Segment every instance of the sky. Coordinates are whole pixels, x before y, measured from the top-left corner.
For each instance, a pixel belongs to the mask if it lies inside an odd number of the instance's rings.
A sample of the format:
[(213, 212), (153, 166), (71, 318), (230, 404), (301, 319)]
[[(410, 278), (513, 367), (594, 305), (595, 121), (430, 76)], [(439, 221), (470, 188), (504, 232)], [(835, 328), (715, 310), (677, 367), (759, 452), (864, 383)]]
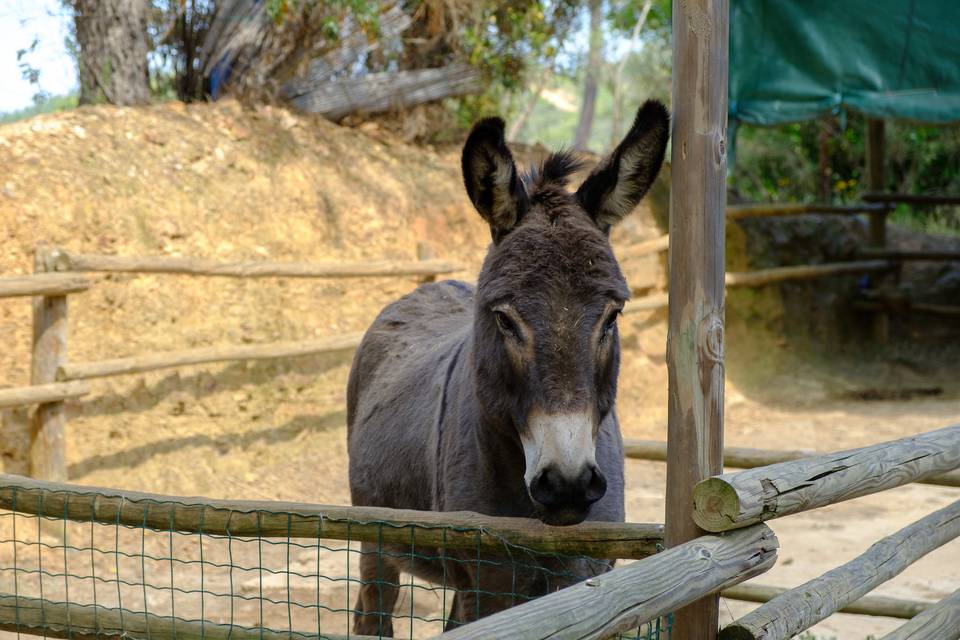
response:
[(39, 88), (51, 95), (64, 94), (76, 90), (78, 84), (76, 68), (65, 47), (64, 40), (68, 33), (69, 20), (60, 0), (0, 0), (0, 113), (18, 110), (33, 105), (32, 97), (38, 92), (38, 87), (23, 79), (17, 61), (17, 50), (30, 47), (35, 38), (39, 40), (35, 51), (26, 58), (30, 64), (40, 70)]

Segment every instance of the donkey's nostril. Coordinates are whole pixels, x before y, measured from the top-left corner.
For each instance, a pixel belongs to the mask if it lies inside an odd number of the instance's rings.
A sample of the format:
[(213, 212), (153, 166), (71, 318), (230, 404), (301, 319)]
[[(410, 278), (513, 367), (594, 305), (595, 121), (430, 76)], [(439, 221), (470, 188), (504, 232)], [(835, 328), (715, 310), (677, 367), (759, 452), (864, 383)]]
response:
[(606, 480), (599, 468), (594, 465), (590, 465), (581, 475), (582, 478), (585, 473), (588, 476), (585, 483), (586, 488), (585, 493), (585, 499), (590, 505), (602, 498), (605, 494), (607, 486)]
[(558, 502), (557, 485), (556, 480), (551, 476), (559, 476), (552, 468), (547, 468), (536, 475), (530, 485), (530, 489), (531, 497), (537, 502), (548, 507), (556, 506)]

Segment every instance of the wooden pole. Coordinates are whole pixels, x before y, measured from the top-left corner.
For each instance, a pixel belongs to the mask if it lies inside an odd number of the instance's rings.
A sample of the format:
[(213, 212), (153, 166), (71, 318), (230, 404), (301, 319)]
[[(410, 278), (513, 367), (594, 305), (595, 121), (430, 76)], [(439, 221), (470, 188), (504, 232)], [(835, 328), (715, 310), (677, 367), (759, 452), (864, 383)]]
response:
[(867, 261), (859, 261), (778, 267), (747, 272), (731, 272), (725, 274), (726, 287), (757, 287), (781, 281), (814, 279), (828, 276), (886, 271), (894, 268), (891, 263), (881, 260), (871, 260)]
[(878, 259), (900, 261), (910, 261), (914, 260), (923, 261), (951, 261), (960, 262), (960, 251), (928, 251), (924, 250), (912, 251), (895, 251), (871, 249), (867, 249), (859, 252), (861, 256), (869, 258)]
[(954, 305), (944, 305), (915, 302), (903, 296), (890, 296), (878, 295), (866, 300), (856, 300), (850, 304), (853, 308), (868, 311), (883, 311), (900, 313), (911, 312), (925, 313), (935, 315), (960, 316), (960, 306)]
[(135, 528), (240, 537), (330, 539), (412, 545), (419, 549), (430, 547), (470, 549), (502, 554), (511, 552), (511, 545), (550, 554), (588, 555), (593, 557), (639, 559), (655, 554), (662, 541), (663, 526), (659, 524), (603, 522), (592, 521), (566, 527), (546, 525), (535, 519), (493, 517), (470, 512), (433, 512), (357, 506), (334, 506), (275, 501), (219, 500), (197, 497), (170, 496), (34, 480), (14, 475), (0, 475), (0, 509), (43, 516), (53, 519), (127, 526)]
[(776, 561), (778, 542), (772, 530), (765, 526), (744, 531), (744, 536), (703, 536), (679, 545), (645, 559), (613, 570), (562, 590), (487, 617), (439, 636), (444, 640), (487, 640), (491, 638), (509, 638), (513, 640), (571, 639), (606, 639), (631, 630), (674, 611), (689, 610), (688, 603), (769, 570)]
[(960, 640), (960, 588), (949, 596), (927, 609), (922, 613), (889, 634), (885, 635), (881, 640)]
[[(936, 603), (879, 596), (872, 596), (866, 595), (849, 604), (837, 609), (837, 613), (906, 619), (910, 619), (934, 605)], [(722, 598), (734, 600), (761, 603), (765, 603), (788, 592), (786, 588), (772, 586), (752, 584), (743, 584), (725, 589), (720, 594)]]
[(640, 311), (649, 310), (653, 310), (668, 307), (669, 297), (669, 293), (659, 293), (631, 300), (625, 305), (624, 312), (628, 314)]
[[(724, 467), (729, 468), (749, 469), (768, 466), (779, 463), (813, 457), (817, 455), (813, 450), (777, 450), (742, 447), (724, 447)], [(665, 462), (667, 458), (667, 446), (665, 442), (649, 440), (628, 439), (624, 441), (624, 458), (649, 460)], [(916, 483), (954, 487), (960, 487), (960, 471), (953, 471), (917, 480)]]
[(0, 389), (0, 408), (37, 404), (45, 404), (78, 398), (89, 393), (90, 389), (87, 382), (67, 382), (65, 383), (55, 383), (43, 385), (5, 389)]
[[(673, 0), (673, 121), (669, 266), (670, 280), (667, 360), (669, 375), (668, 430), (665, 543), (670, 548), (701, 536), (703, 532), (691, 518), (694, 485), (701, 480), (722, 471), (724, 366), (724, 306), (728, 29), (728, 0)], [(711, 640), (716, 637), (719, 612), (718, 596), (712, 594), (676, 611), (671, 640)]]
[(374, 261), (348, 261), (325, 263), (276, 262), (238, 262), (228, 263), (198, 258), (159, 256), (136, 257), (83, 254), (73, 254), (57, 249), (53, 256), (58, 271), (149, 273), (156, 273), (247, 278), (255, 277), (334, 278), (415, 276), (441, 275), (461, 270), (462, 266), (439, 260), (399, 261), (382, 260)]
[(364, 334), (357, 332), (301, 342), (282, 342), (254, 345), (204, 347), (170, 352), (150, 354), (92, 362), (65, 364), (58, 369), (57, 376), (58, 380), (76, 380), (147, 372), (167, 368), (241, 360), (256, 360), (295, 357), (355, 349), (360, 343)]
[(0, 278), (0, 298), (31, 296), (46, 296), (63, 295), (80, 292), (89, 288), (90, 282), (83, 276), (77, 274), (63, 273), (40, 273), (31, 275), (14, 277)]
[[(419, 261), (428, 261), (433, 259), (433, 249), (429, 243), (421, 241), (417, 243), (417, 257)], [(420, 283), (426, 283), (435, 282), (437, 279), (437, 273), (432, 273), (421, 278)]]
[(879, 492), (960, 468), (960, 424), (930, 432), (866, 447), (818, 456), (712, 477), (698, 484), (693, 493), (693, 519), (707, 531), (725, 531)]
[[(871, 192), (879, 192), (884, 190), (885, 130), (885, 124), (883, 120), (875, 119), (869, 119), (867, 125), (867, 142), (866, 146), (867, 158), (868, 187)], [(886, 224), (887, 212), (870, 213), (870, 248), (881, 250), (886, 247)], [(886, 343), (889, 339), (889, 328), (890, 316), (882, 311), (873, 315), (873, 337), (880, 344)]]
[(911, 204), (917, 206), (935, 206), (960, 205), (960, 196), (895, 193), (867, 193), (862, 198), (865, 202), (888, 203), (898, 203)]
[[(31, 385), (44, 385), (56, 382), (57, 369), (66, 362), (67, 316), (67, 296), (62, 294), (33, 298), (33, 330), (31, 376)], [(30, 473), (33, 477), (53, 481), (66, 481), (65, 424), (66, 418), (64, 401), (52, 401), (38, 405), (31, 424), (29, 452)], [(42, 273), (52, 270), (50, 249), (45, 245), (38, 245), (35, 251), (35, 273)]]
[(779, 217), (809, 214), (858, 215), (864, 213), (873, 213), (886, 212), (889, 207), (883, 204), (868, 204), (846, 205), (820, 204), (816, 203), (806, 204), (784, 203), (776, 203), (772, 204), (759, 204), (731, 205), (726, 208), (726, 216), (728, 220), (735, 220), (754, 217)]
[[(742, 287), (759, 287), (783, 281), (805, 280), (838, 275), (885, 271), (895, 268), (892, 263), (881, 260), (867, 260), (838, 263), (829, 263), (814, 265), (800, 265), (765, 269), (748, 272), (730, 272), (725, 274), (724, 279), (727, 288)], [(624, 314), (645, 310), (652, 310), (669, 306), (669, 295), (662, 293), (657, 293), (631, 300), (624, 309)]]
[[(883, 120), (877, 119), (869, 119), (867, 123), (868, 130), (866, 143), (868, 187), (871, 192), (884, 192), (885, 172), (885, 124)], [(886, 213), (875, 212), (870, 214), (870, 244), (876, 248), (883, 248), (886, 243)]]
[(664, 235), (657, 238), (637, 243), (624, 248), (618, 252), (618, 258), (622, 260), (632, 258), (641, 257), (661, 252), (667, 251), (669, 247), (669, 235)]
[(97, 604), (79, 604), (71, 602), (60, 602), (0, 593), (0, 630), (18, 634), (27, 634), (67, 640), (138, 640), (142, 639), (219, 640), (376, 640), (374, 636), (306, 633), (294, 631), (279, 631), (266, 628), (253, 628), (204, 620), (188, 620), (141, 611), (122, 610)]
[(893, 578), (926, 554), (960, 536), (960, 500), (873, 544), (867, 551), (849, 562), (780, 595), (724, 628), (720, 635), (720, 640), (785, 640), (793, 637), (868, 593), (881, 584)]

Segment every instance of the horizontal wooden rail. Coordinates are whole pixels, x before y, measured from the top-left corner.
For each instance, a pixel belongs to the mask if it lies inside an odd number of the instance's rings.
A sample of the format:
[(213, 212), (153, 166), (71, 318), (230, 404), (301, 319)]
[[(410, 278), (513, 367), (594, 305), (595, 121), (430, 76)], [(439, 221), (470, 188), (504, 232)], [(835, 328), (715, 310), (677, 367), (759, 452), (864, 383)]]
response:
[(660, 293), (630, 300), (624, 307), (624, 313), (632, 313), (645, 310), (653, 310), (666, 307), (668, 306), (668, 293)]
[[(749, 469), (817, 456), (816, 452), (809, 450), (777, 450), (742, 447), (724, 447), (724, 467)], [(665, 462), (667, 446), (665, 442), (650, 440), (626, 439), (624, 443), (624, 453), (626, 458), (658, 461)], [(960, 487), (960, 471), (954, 471), (918, 480), (917, 483), (943, 486)]]
[[(347, 640), (348, 636), (337, 634), (323, 634), (281, 631), (217, 623), (207, 620), (199, 621), (174, 619), (169, 616), (113, 608), (97, 605), (60, 602), (0, 593), (0, 629), (10, 632), (37, 635), (68, 640), (160, 640), (177, 638), (181, 640), (304, 640)], [(350, 634), (349, 639), (373, 640), (373, 637)]]
[(883, 271), (893, 268), (891, 263), (879, 260), (870, 260), (820, 264), (814, 265), (802, 265), (772, 268), (748, 272), (726, 272), (725, 280), (727, 287), (754, 287), (782, 281), (812, 279), (835, 275), (854, 274)]
[(145, 257), (129, 257), (83, 254), (74, 254), (58, 249), (53, 252), (54, 263), (57, 271), (147, 273), (235, 277), (242, 278), (265, 277), (324, 278), (415, 276), (432, 276), (450, 273), (462, 270), (462, 266), (441, 260), (397, 261), (382, 260), (376, 261), (341, 261), (326, 263), (271, 262), (236, 262), (228, 263), (196, 258), (159, 256)]
[[(811, 265), (802, 265), (765, 269), (748, 272), (726, 272), (725, 283), (728, 288), (739, 287), (757, 287), (781, 281), (813, 279), (837, 275), (866, 273), (889, 270), (895, 267), (892, 263), (880, 260), (871, 260)], [(668, 306), (668, 293), (658, 293), (632, 300), (625, 306), (624, 313), (631, 313), (644, 310), (653, 310)]]
[(960, 251), (934, 251), (930, 250), (922, 251), (888, 250), (866, 248), (858, 250), (858, 255), (870, 259), (877, 259), (893, 261), (960, 261)]
[(769, 570), (776, 561), (778, 542), (772, 530), (763, 526), (735, 532), (742, 535), (704, 536), (538, 599), (498, 613), (441, 635), (442, 640), (505, 638), (524, 640), (552, 638), (606, 638), (629, 630), (673, 611), (702, 597)]
[(813, 204), (791, 204), (764, 204), (728, 205), (726, 211), (727, 219), (732, 220), (753, 217), (770, 217), (789, 216), (803, 214), (821, 214), (854, 215), (871, 212), (883, 212), (889, 210), (890, 206), (880, 203), (871, 203), (851, 205)]
[(905, 204), (938, 206), (949, 205), (960, 205), (960, 196), (948, 195), (933, 195), (917, 194), (895, 193), (868, 193), (861, 196), (865, 202), (872, 203)]
[(280, 342), (268, 344), (208, 347), (82, 363), (69, 363), (60, 367), (57, 374), (58, 380), (76, 380), (146, 372), (168, 368), (228, 361), (271, 359), (304, 356), (355, 349), (360, 343), (363, 333), (352, 333), (320, 339), (298, 342)]
[[(741, 447), (724, 447), (724, 466), (738, 468), (750, 468), (805, 458), (816, 454), (811, 450), (772, 450)], [(662, 441), (634, 439), (624, 439), (624, 454), (626, 458), (650, 460), (666, 462), (667, 443)]]
[(699, 483), (695, 489), (693, 518), (700, 527), (708, 531), (725, 531), (886, 490), (960, 468), (960, 424), (931, 432), (866, 447), (801, 459), (712, 477)]
[(82, 275), (67, 273), (42, 273), (38, 274), (0, 278), (0, 298), (32, 296), (59, 296), (86, 291), (90, 286), (90, 281)]
[(625, 248), (618, 252), (618, 259), (624, 259), (640, 257), (657, 253), (667, 251), (669, 246), (669, 235), (664, 235), (657, 238), (637, 243)]
[(720, 631), (718, 640), (783, 640), (791, 638), (865, 595), (878, 586), (894, 577), (926, 554), (960, 536), (960, 500), (873, 544), (867, 551), (849, 562), (774, 598)]
[(89, 384), (81, 381), (57, 383), (16, 388), (0, 389), (0, 408), (55, 402), (59, 402), (80, 397), (90, 392)]
[(960, 640), (960, 590), (957, 590), (916, 617), (892, 632), (884, 636), (880, 640)]
[(49, 517), (112, 525), (117, 524), (167, 531), (243, 537), (331, 539), (389, 543), (422, 547), (468, 548), (502, 553), (514, 546), (539, 552), (611, 558), (638, 559), (654, 554), (662, 540), (662, 524), (590, 522), (564, 527), (546, 525), (534, 519), (492, 517), (470, 512), (430, 512), (369, 507), (330, 506), (288, 502), (231, 500), (170, 496), (41, 481), (14, 475), (0, 475), (0, 508)]
[(923, 313), (934, 315), (960, 316), (960, 305), (947, 305), (931, 303), (916, 302), (902, 296), (890, 296), (876, 295), (868, 298), (852, 301), (851, 306), (856, 309), (867, 311), (884, 311), (898, 313), (906, 313), (910, 312)]
[[(866, 595), (837, 610), (837, 613), (906, 619), (910, 619), (934, 605), (936, 603), (880, 596), (874, 596)], [(725, 598), (734, 600), (761, 603), (765, 603), (789, 591), (789, 589), (773, 586), (750, 584), (742, 584), (722, 590), (720, 595)]]

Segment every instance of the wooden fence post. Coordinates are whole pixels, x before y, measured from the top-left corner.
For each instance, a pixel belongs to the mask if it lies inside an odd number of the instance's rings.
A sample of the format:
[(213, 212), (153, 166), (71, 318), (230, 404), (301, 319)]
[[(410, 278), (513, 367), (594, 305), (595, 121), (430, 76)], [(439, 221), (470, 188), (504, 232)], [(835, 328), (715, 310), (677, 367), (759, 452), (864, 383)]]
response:
[[(866, 157), (868, 180), (868, 188), (871, 193), (880, 193), (884, 192), (885, 126), (884, 120), (879, 119), (869, 119), (867, 124)], [(886, 211), (870, 213), (870, 243), (872, 247), (883, 248), (886, 243)]]
[[(426, 242), (421, 241), (417, 243), (417, 258), (421, 261), (431, 260), (433, 257), (433, 251), (431, 246)], [(424, 276), (421, 280), (421, 283), (425, 283), (436, 282), (437, 278), (436, 274)]]
[[(55, 382), (58, 368), (65, 363), (67, 327), (67, 295), (53, 295), (33, 297), (33, 327), (31, 385), (43, 385)], [(61, 482), (66, 480), (65, 440), (65, 403), (61, 401), (38, 404), (31, 427), (29, 459), (31, 477)], [(52, 271), (52, 251), (46, 244), (40, 244), (35, 251), (34, 272), (39, 273)]]
[[(724, 387), (724, 302), (728, 40), (728, 0), (673, 0), (673, 117), (669, 267), (670, 278), (668, 351), (669, 389), (665, 546), (672, 547), (704, 535), (692, 519), (693, 487), (700, 481), (722, 470), (723, 395)], [(718, 628), (718, 597), (714, 594), (676, 610), (671, 640), (715, 640)]]
[[(866, 156), (866, 165), (868, 181), (868, 188), (871, 193), (880, 193), (884, 192), (885, 174), (885, 122), (881, 119), (870, 118), (867, 123)], [(871, 213), (869, 225), (870, 245), (872, 249), (881, 250), (886, 247), (886, 224), (889, 208), (883, 211)], [(872, 331), (875, 340), (880, 343), (886, 343), (889, 338), (889, 314), (881, 311), (874, 314)]]

